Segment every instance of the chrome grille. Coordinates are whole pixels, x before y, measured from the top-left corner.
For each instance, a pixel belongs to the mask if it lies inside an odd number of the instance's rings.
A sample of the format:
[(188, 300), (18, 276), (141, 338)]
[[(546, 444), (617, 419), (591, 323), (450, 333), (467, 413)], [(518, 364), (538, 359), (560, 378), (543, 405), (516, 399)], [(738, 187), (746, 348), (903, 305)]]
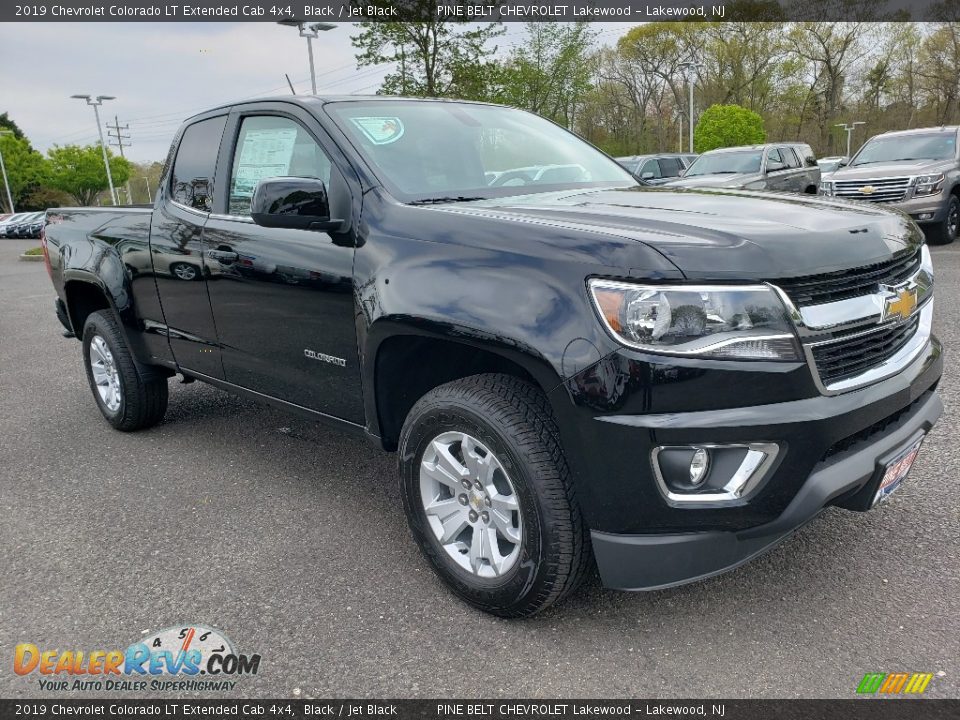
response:
[[(895, 177), (891, 178), (855, 180), (839, 180), (834, 182), (833, 195), (838, 197), (876, 202), (892, 202), (904, 200), (911, 182), (911, 177)], [(873, 188), (872, 192), (863, 192), (863, 188)]]
[(904, 323), (815, 345), (810, 349), (822, 382), (828, 385), (856, 376), (889, 359), (907, 344), (916, 332), (920, 322), (919, 316), (914, 316), (912, 320)]
[(858, 268), (797, 278), (770, 281), (781, 288), (798, 307), (827, 303), (877, 292), (879, 284), (896, 285), (911, 277), (919, 269), (921, 261), (920, 252), (902, 254), (886, 261)]

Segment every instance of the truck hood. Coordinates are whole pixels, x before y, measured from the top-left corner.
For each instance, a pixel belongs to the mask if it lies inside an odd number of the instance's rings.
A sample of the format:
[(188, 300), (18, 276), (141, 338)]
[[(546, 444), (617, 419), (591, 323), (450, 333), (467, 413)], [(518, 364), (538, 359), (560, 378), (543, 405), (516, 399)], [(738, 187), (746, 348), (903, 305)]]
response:
[(685, 187), (689, 188), (700, 187), (733, 188), (738, 188), (743, 186), (748, 183), (761, 179), (761, 175), (757, 173), (738, 173), (736, 174), (721, 174), (701, 175), (686, 177), (671, 181), (668, 185), (671, 187)]
[[(819, 197), (761, 192), (635, 187), (517, 196), (449, 205), (434, 209), (516, 221), (541, 226), (546, 224), (636, 240), (660, 252), (690, 279), (769, 279), (809, 275), (863, 266), (882, 261), (909, 248), (918, 248), (924, 239), (920, 230), (906, 215), (874, 206)], [(643, 268), (632, 268), (629, 274), (643, 273)]]
[(920, 161), (907, 161), (866, 164), (861, 166), (846, 167), (837, 169), (829, 179), (835, 181), (870, 179), (874, 179), (935, 174), (946, 172), (953, 167), (953, 162), (947, 161), (918, 160)]

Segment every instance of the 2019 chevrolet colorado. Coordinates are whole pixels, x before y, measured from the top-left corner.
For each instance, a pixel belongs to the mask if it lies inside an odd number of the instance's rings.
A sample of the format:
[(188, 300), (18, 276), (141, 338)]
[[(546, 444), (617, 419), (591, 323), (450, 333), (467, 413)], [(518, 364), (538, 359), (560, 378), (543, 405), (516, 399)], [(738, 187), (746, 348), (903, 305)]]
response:
[(763, 552), (830, 505), (866, 511), (900, 484), (942, 407), (935, 390), (942, 371), (941, 345), (932, 334), (933, 270), (921, 233), (909, 217), (874, 206), (809, 196), (731, 190), (643, 188), (610, 158), (558, 126), (528, 113), (491, 105), (452, 101), (310, 96), (260, 100), (212, 109), (185, 122), (174, 140), (153, 208), (63, 208), (48, 211), (43, 243), (65, 333), (78, 338), (94, 400), (109, 424), (122, 431), (145, 429), (164, 418), (169, 377), (201, 381), (363, 434), (384, 450), (397, 451), (402, 498), (413, 536), (437, 572), (459, 597), (486, 611), (513, 618), (532, 614), (570, 593), (594, 562), (605, 585), (625, 589), (657, 589), (717, 574)]

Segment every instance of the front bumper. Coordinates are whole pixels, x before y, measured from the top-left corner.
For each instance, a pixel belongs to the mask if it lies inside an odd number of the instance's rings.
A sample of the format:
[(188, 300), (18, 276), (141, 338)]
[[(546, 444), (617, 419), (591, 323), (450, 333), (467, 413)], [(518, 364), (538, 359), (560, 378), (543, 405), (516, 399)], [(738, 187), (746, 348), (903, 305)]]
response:
[(942, 191), (936, 195), (915, 197), (899, 202), (885, 203), (881, 206), (894, 208), (910, 215), (912, 219), (921, 224), (942, 222), (946, 214), (948, 194)]
[(936, 393), (929, 391), (908, 412), (882, 434), (863, 447), (842, 454), (834, 460), (820, 463), (779, 517), (763, 525), (736, 531), (714, 531), (648, 535), (623, 535), (592, 531), (593, 548), (603, 582), (608, 587), (627, 590), (654, 590), (692, 582), (735, 568), (776, 545), (832, 503), (866, 507), (875, 492), (883, 466), (881, 460), (893, 456), (898, 450), (908, 446), (930, 430), (942, 413), (942, 403)]
[[(895, 375), (858, 389), (833, 395), (822, 395), (807, 364), (715, 361), (657, 358), (623, 349), (567, 380), (550, 394), (581, 509), (592, 532), (594, 551), (604, 584), (619, 589), (651, 589), (685, 583), (730, 569), (777, 543), (830, 504), (859, 509), (875, 482), (878, 463), (915, 434), (930, 429), (943, 408), (935, 393), (943, 368), (942, 345), (932, 334), (921, 352)], [(655, 477), (651, 460), (655, 447), (763, 442), (777, 444), (780, 453), (752, 494), (721, 506), (679, 506), (669, 503)]]

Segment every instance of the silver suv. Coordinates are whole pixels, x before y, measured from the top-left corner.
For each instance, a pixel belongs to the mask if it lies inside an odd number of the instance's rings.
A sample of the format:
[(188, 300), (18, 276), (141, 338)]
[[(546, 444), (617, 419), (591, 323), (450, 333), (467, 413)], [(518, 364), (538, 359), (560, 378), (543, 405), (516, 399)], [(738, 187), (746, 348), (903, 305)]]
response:
[(945, 244), (954, 242), (960, 228), (960, 161), (957, 125), (884, 133), (870, 138), (845, 166), (841, 166), (821, 187), (821, 193), (830, 196), (883, 203), (906, 212), (921, 225), (932, 244)]
[(812, 149), (806, 143), (768, 143), (770, 144), (718, 149), (703, 153), (685, 172), (683, 178), (666, 184), (672, 187), (715, 187), (815, 194), (820, 182), (821, 172)]

